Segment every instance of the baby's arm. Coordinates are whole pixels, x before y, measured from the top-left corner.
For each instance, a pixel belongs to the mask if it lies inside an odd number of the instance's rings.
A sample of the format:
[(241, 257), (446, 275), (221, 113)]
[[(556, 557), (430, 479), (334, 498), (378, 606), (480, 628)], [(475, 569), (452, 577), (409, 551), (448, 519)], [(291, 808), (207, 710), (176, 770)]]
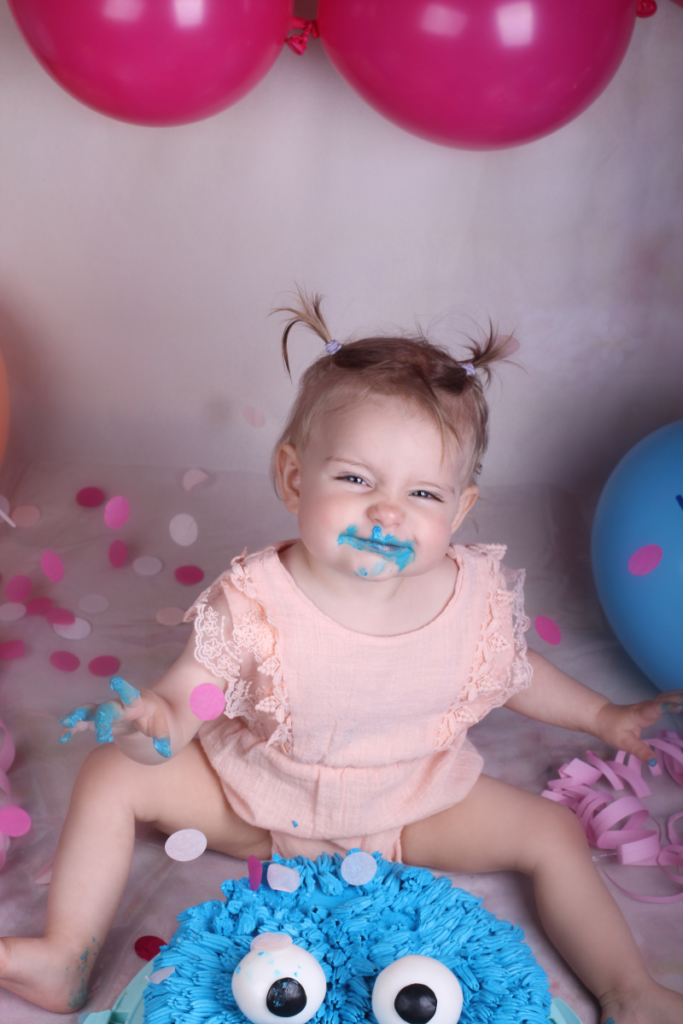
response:
[(62, 739), (68, 739), (71, 730), (77, 731), (84, 726), (77, 723), (86, 719), (95, 730), (99, 743), (113, 742), (130, 758), (144, 764), (160, 764), (181, 751), (192, 739), (202, 722), (190, 709), (190, 696), (195, 687), (203, 683), (210, 683), (223, 691), (226, 683), (216, 678), (196, 661), (194, 654), (195, 639), (193, 634), (183, 653), (159, 681), (150, 689), (138, 690), (116, 677), (112, 679), (111, 687), (117, 695), (97, 706), (83, 706), (61, 721), (65, 729)]
[[(633, 753), (643, 761), (651, 761), (652, 749), (639, 739), (642, 729), (655, 723), (665, 710), (681, 710), (683, 706), (683, 690), (665, 693), (652, 700), (629, 705), (614, 705), (606, 698), (575, 680), (534, 651), (529, 651), (528, 656), (534, 672), (531, 685), (508, 700), (505, 706), (530, 718), (577, 731), (588, 732), (614, 748)], [(665, 703), (671, 706), (667, 709), (662, 708)]]

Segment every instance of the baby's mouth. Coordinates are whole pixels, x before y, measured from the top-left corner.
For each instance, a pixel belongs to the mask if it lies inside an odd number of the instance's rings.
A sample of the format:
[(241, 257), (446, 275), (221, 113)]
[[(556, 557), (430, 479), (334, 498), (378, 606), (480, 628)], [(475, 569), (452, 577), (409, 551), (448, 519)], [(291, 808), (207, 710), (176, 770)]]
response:
[(338, 545), (347, 544), (357, 549), (382, 556), (396, 562), (400, 571), (415, 558), (415, 544), (411, 541), (401, 541), (391, 534), (383, 536), (380, 526), (374, 526), (370, 538), (360, 538), (357, 534), (357, 527), (351, 526), (338, 537)]

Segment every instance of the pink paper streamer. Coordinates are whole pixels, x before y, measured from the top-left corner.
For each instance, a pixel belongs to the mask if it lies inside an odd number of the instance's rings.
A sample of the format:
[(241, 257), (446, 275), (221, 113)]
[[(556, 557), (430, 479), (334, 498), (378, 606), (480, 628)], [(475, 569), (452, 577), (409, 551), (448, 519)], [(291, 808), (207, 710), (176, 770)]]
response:
[[(618, 864), (656, 866), (671, 880), (683, 888), (683, 843), (673, 826), (683, 815), (683, 811), (670, 816), (667, 823), (668, 845), (662, 845), (661, 830), (644, 827), (650, 813), (641, 800), (652, 792), (642, 776), (642, 761), (620, 750), (612, 761), (605, 762), (590, 750), (586, 755), (586, 763), (578, 758), (559, 768), (559, 779), (551, 780), (542, 795), (567, 806), (575, 813), (583, 827), (590, 845), (600, 849), (616, 849)], [(649, 766), (651, 776), (662, 776), (664, 767), (676, 783), (683, 788), (683, 738), (671, 730), (660, 732), (657, 738), (646, 740), (656, 756), (656, 764)], [(683, 899), (683, 892), (667, 896), (647, 896), (635, 893), (621, 886), (610, 877), (611, 881), (624, 893), (640, 901), (652, 903), (669, 903)], [(623, 790), (625, 782), (634, 794), (616, 798), (610, 793), (592, 788), (603, 777), (615, 790)]]

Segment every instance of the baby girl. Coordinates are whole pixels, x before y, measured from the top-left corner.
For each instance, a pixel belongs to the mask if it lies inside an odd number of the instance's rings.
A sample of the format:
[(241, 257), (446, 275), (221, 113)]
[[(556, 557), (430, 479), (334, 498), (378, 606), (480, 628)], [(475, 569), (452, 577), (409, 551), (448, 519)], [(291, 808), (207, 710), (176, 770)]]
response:
[[(649, 762), (653, 754), (640, 732), (657, 721), (665, 697), (620, 707), (566, 675), (526, 647), (521, 574), (503, 566), (504, 546), (455, 546), (450, 540), (477, 499), (476, 475), (487, 444), (487, 408), (483, 392), (493, 363), (505, 358), (509, 343), (492, 335), (461, 362), (423, 337), (370, 337), (340, 345), (331, 338), (317, 299), (301, 296), (283, 335), (284, 359), (291, 327), (302, 322), (319, 335), (327, 351), (303, 374), (298, 396), (273, 454), (273, 475), (281, 499), (298, 520), (299, 539), (240, 556), (188, 611), (195, 629), (185, 652), (153, 689), (140, 691), (114, 678), (115, 698), (97, 707), (80, 707), (63, 721), (66, 733), (94, 727), (101, 745), (88, 756), (77, 779), (53, 869), (44, 938), (6, 938), (0, 942), (0, 985), (57, 1013), (75, 1010), (86, 1000), (88, 977), (108, 931), (129, 872), (137, 821), (148, 822), (168, 834), (187, 827), (203, 831), (211, 848), (239, 858), (308, 855), (359, 848), (411, 864), (460, 873), (518, 870), (532, 877), (541, 920), (557, 948), (601, 1004), (601, 1024), (681, 1024), (683, 997), (653, 982), (629, 929), (595, 869), (582, 829), (568, 809), (482, 774), (482, 759), (466, 736), (468, 729), (498, 705), (543, 722), (587, 733)], [(207, 681), (225, 692), (225, 714), (205, 724), (189, 708), (193, 688)]]

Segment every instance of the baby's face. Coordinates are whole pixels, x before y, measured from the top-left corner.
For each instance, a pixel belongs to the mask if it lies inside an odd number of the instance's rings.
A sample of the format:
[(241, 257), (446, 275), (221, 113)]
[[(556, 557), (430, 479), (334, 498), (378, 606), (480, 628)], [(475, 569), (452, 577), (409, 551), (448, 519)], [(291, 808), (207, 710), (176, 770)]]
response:
[(288, 445), (281, 450), (279, 461), (281, 489), (287, 508), (297, 514), (300, 535), (309, 555), (326, 567), (371, 582), (381, 582), (397, 576), (412, 576), (427, 572), (442, 562), (452, 534), (476, 499), (477, 487), (464, 484), (470, 456), (453, 443), (444, 451), (440, 432), (431, 419), (416, 407), (398, 399), (378, 396), (324, 416), (314, 425), (312, 439), (301, 454)]

